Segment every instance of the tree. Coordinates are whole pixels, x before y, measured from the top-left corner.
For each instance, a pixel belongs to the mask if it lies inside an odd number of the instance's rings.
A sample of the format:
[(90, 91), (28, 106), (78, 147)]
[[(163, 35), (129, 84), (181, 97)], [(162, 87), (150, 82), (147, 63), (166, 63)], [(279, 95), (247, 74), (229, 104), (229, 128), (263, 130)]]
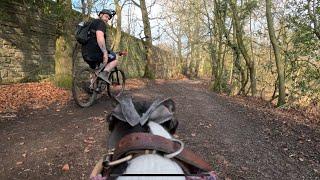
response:
[(120, 44), (122, 31), (121, 30), (122, 26), (121, 25), (122, 18), (121, 14), (122, 10), (122, 6), (120, 4), (119, 0), (114, 0), (114, 2), (116, 9), (117, 18), (116, 25), (117, 23), (116, 29), (116, 33), (113, 43), (112, 48), (114, 51), (118, 51), (119, 50), (119, 46)]
[(213, 19), (210, 19), (209, 14), (207, 9), (205, 8), (207, 16), (209, 28), (210, 39), (209, 43), (210, 55), (212, 59), (212, 68), (213, 66), (212, 73), (213, 77), (214, 75), (212, 88), (214, 91), (221, 92), (223, 87), (222, 86), (227, 82), (223, 82), (224, 68), (224, 62), (225, 60), (223, 54), (226, 52), (223, 52), (223, 44), (224, 46), (223, 38), (225, 25), (226, 13), (227, 9), (225, 3), (221, 2), (218, 0), (214, 0), (213, 4), (214, 8), (213, 15), (214, 15)]
[(277, 69), (278, 78), (278, 89), (279, 91), (278, 106), (285, 104), (285, 81), (284, 66), (280, 58), (280, 50), (279, 45), (276, 38), (275, 33), (273, 19), (271, 12), (271, 7), (272, 3), (271, 0), (266, 0), (266, 14), (268, 29), (270, 39), (274, 52)]
[(290, 105), (302, 105), (307, 106), (311, 103), (320, 105), (320, 103), (313, 103), (315, 102), (319, 102), (320, 98), (320, 57), (319, 48), (320, 50), (320, 43), (319, 38), (316, 33), (314, 27), (319, 26), (320, 10), (320, 1), (301, 1), (290, 1), (287, 5), (287, 11), (289, 11), (285, 16), (288, 28), (288, 34), (290, 39), (289, 46), (284, 53), (287, 60), (286, 81), (288, 96), (287, 100)]
[(256, 74), (255, 63), (251, 58), (249, 55), (244, 43), (243, 36), (243, 27), (238, 14), (239, 13), (238, 10), (236, 2), (236, 0), (229, 0), (230, 7), (232, 12), (232, 15), (234, 23), (234, 28), (236, 29), (236, 33), (237, 43), (240, 50), (246, 62), (246, 64), (249, 70), (250, 75), (250, 79), (251, 85), (250, 83), (251, 92), (252, 96), (256, 96), (257, 92), (256, 85)]
[(152, 39), (151, 28), (146, 5), (145, 0), (140, 0), (140, 4), (136, 3), (138, 2), (133, 1), (133, 3), (141, 9), (142, 14), (143, 26), (145, 37), (144, 46), (145, 44), (146, 58), (146, 63), (144, 76), (145, 78), (154, 79), (155, 77), (155, 72), (154, 63), (152, 59), (153, 52), (152, 51)]

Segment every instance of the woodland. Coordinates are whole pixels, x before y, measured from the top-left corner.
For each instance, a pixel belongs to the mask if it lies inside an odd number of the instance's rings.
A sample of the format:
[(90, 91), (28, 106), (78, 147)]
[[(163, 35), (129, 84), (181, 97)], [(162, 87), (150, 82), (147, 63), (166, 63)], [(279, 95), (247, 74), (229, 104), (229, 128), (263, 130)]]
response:
[[(155, 67), (152, 58), (152, 43), (157, 46), (175, 55), (178, 59), (175, 67), (176, 71), (172, 76), (177, 77), (181, 74), (189, 78), (205, 78), (210, 79), (210, 89), (215, 92), (226, 93), (230, 95), (240, 95), (260, 97), (283, 107), (304, 107), (319, 108), (320, 88), (320, 4), (319, 0), (267, 0), (263, 1), (251, 0), (152, 0), (146, 4), (145, 0), (135, 1), (121, 1), (117, 0), (113, 1), (90, 0), (84, 1), (59, 1), (62, 4), (67, 3), (75, 9), (79, 9), (86, 17), (102, 7), (115, 7), (117, 14), (112, 25), (116, 30), (112, 47), (118, 50), (121, 37), (121, 30), (133, 35), (133, 26), (143, 28), (138, 36), (145, 41), (146, 63), (144, 70), (144, 77), (154, 78)], [(133, 16), (131, 11), (121, 12), (127, 7), (136, 7), (141, 10), (142, 17)], [(151, 15), (154, 10), (156, 3), (159, 8), (157, 15)], [(138, 20), (142, 21), (140, 25), (134, 22)], [(125, 20), (127, 26), (123, 26)]]

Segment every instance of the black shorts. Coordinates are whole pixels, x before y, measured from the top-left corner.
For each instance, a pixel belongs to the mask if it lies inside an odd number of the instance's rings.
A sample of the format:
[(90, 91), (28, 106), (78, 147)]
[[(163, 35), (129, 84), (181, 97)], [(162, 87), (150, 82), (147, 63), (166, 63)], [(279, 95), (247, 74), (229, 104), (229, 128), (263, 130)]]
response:
[[(103, 55), (99, 54), (94, 54), (96, 55), (83, 55), (83, 58), (86, 63), (91, 67), (89, 68), (96, 69), (103, 61)], [(112, 51), (108, 50), (108, 63), (109, 63), (115, 60), (116, 58), (116, 54)]]

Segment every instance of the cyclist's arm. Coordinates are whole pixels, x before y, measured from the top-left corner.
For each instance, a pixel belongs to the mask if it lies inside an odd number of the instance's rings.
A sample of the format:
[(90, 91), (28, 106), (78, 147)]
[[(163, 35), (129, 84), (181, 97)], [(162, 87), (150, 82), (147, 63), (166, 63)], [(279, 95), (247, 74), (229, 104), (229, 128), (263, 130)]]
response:
[(97, 42), (100, 48), (103, 53), (103, 59), (104, 63), (107, 63), (108, 59), (108, 51), (106, 49), (104, 34), (104, 32), (99, 30), (96, 31)]

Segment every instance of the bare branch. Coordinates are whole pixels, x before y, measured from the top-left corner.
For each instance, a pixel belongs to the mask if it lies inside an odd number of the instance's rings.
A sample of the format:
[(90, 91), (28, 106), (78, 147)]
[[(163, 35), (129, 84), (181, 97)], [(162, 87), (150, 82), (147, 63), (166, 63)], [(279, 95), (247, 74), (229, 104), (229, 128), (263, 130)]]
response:
[(141, 8), (140, 4), (138, 4), (135, 0), (131, 0), (132, 3), (136, 6), (140, 8)]
[(130, 0), (125, 0), (121, 6), (121, 10), (122, 10), (124, 6), (128, 4), (129, 5), (130, 4)]

